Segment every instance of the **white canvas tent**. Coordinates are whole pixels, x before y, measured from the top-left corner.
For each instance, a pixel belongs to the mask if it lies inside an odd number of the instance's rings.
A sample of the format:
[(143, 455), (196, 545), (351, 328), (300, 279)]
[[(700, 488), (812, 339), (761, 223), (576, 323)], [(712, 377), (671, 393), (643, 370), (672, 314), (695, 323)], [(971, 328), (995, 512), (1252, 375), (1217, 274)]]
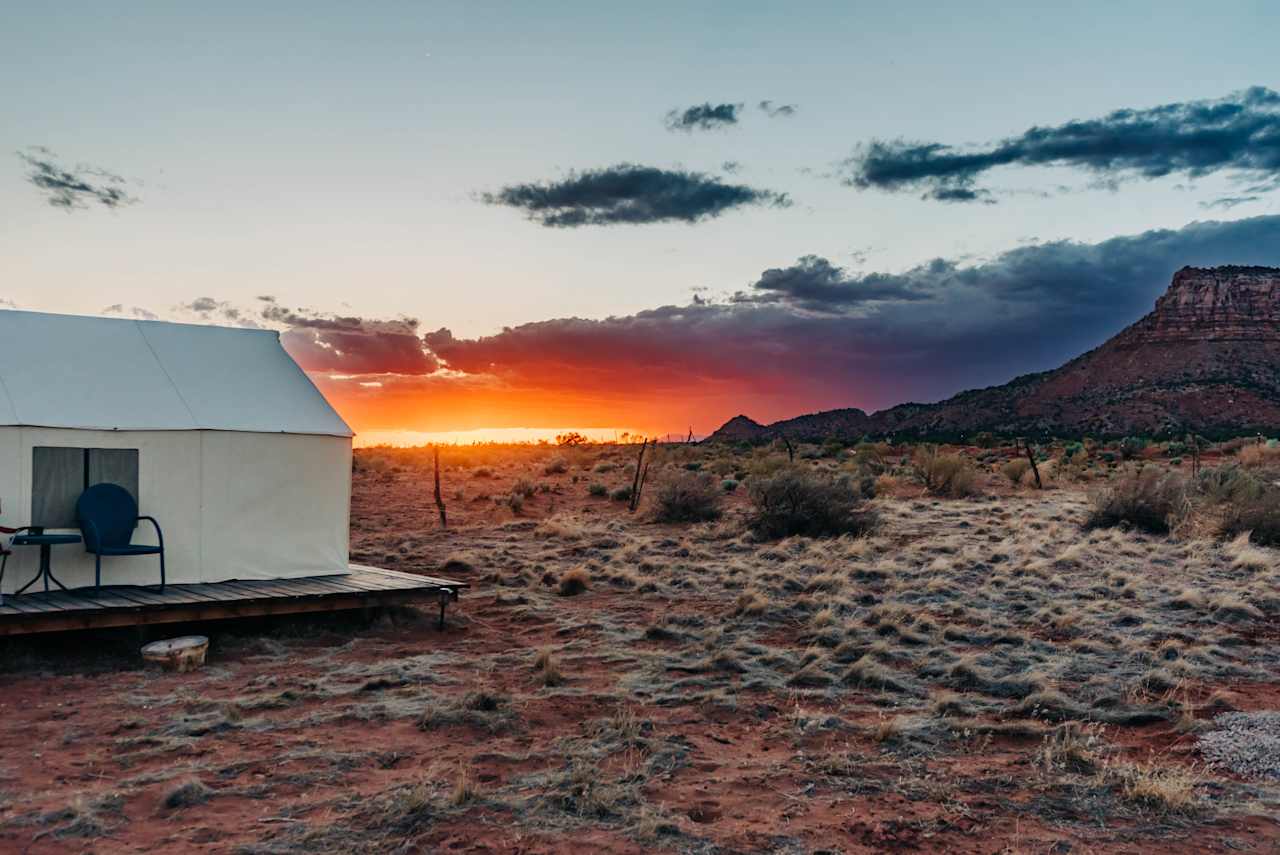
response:
[[(155, 516), (163, 528), (169, 582), (192, 582), (303, 577), (347, 572), (352, 432), (281, 346), (277, 332), (270, 331), (0, 310), (0, 524), (11, 527), (44, 524), (51, 531), (74, 530), (74, 500), (85, 484), (105, 480), (121, 483), (137, 497), (141, 514)], [(157, 584), (159, 564), (154, 556), (103, 559), (103, 584)], [(93, 559), (78, 544), (52, 548), (53, 574), (70, 588), (93, 584)], [(38, 549), (15, 546), (4, 579), (4, 591), (12, 591), (38, 572)], [(135, 543), (155, 543), (151, 527), (143, 522), (134, 533)]]

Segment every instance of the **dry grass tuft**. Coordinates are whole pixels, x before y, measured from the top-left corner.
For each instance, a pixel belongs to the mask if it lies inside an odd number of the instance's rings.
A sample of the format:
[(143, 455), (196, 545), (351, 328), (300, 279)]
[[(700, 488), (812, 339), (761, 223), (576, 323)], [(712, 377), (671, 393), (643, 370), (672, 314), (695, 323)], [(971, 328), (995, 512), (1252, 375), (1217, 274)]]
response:
[(534, 661), (535, 676), (540, 685), (547, 687), (553, 687), (562, 685), (565, 679), (557, 659), (550, 648), (542, 648), (536, 655)]
[(918, 448), (912, 458), (912, 464), (917, 478), (931, 495), (950, 498), (963, 498), (977, 493), (977, 469), (968, 458), (959, 454), (941, 452), (937, 446), (925, 445)]
[(590, 588), (591, 578), (589, 571), (584, 567), (579, 566), (568, 571), (561, 576), (558, 582), (557, 589), (558, 595), (564, 597), (576, 596), (585, 592)]
[(1095, 492), (1091, 497), (1093, 507), (1086, 522), (1086, 528), (1105, 528), (1126, 525), (1148, 532), (1160, 534), (1169, 533), (1190, 511), (1185, 479), (1175, 473), (1159, 471), (1156, 467), (1146, 467), (1132, 472), (1120, 478), (1107, 487)]

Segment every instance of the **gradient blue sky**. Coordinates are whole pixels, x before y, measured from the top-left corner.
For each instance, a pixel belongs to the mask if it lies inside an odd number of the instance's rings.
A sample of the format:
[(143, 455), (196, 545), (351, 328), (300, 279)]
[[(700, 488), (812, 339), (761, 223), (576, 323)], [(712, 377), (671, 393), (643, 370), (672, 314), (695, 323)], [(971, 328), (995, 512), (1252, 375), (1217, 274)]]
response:
[[(988, 183), (1021, 192), (1068, 184), (1072, 193), (1004, 195), (999, 205), (945, 205), (843, 186), (828, 174), (860, 142), (879, 137), (978, 143), (1119, 108), (1219, 97), (1251, 85), (1275, 86), (1280, 5), (1272, 3), (644, 3), (63, 3), (0, 6), (0, 74), (5, 92), (0, 165), (0, 295), (24, 308), (91, 314), (117, 302), (172, 316), (176, 305), (203, 296), (243, 303), (268, 293), (291, 305), (380, 317), (407, 314), (463, 337), (490, 334), (507, 325), (566, 316), (597, 318), (687, 302), (694, 287), (727, 294), (808, 253), (857, 270), (899, 271), (937, 256), (977, 260), (1035, 239), (1093, 241), (1210, 218), (1232, 219), (1277, 212), (1276, 194), (1212, 215), (1199, 206), (1231, 188), (1223, 176), (1128, 183), (1118, 191), (1088, 188), (1088, 176), (1062, 169), (1000, 171)], [(743, 164), (732, 180), (792, 194), (791, 209), (746, 208), (703, 223), (553, 230), (539, 227), (508, 208), (480, 204), (478, 192), (624, 161), (717, 173), (728, 159)], [(47, 206), (12, 153), (33, 145), (125, 175), (140, 201), (129, 208), (64, 211)], [(711, 134), (670, 133), (661, 122), (667, 110), (703, 102), (767, 100), (799, 106), (792, 118), (771, 120), (750, 108), (740, 126)]]

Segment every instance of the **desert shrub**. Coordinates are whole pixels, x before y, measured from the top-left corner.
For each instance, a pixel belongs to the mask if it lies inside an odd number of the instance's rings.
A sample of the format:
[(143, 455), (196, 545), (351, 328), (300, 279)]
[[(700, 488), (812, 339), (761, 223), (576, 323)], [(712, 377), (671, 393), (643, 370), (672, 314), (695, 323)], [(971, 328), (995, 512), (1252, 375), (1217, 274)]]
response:
[(629, 485), (616, 488), (609, 494), (611, 499), (611, 500), (620, 502), (629, 501), (632, 495), (632, 489)]
[(935, 446), (927, 445), (919, 448), (912, 457), (912, 464), (916, 477), (931, 495), (958, 498), (971, 495), (976, 492), (977, 471), (972, 462), (960, 454), (943, 453)]
[(1280, 445), (1263, 444), (1259, 443), (1243, 447), (1240, 451), (1237, 458), (1241, 465), (1252, 468), (1273, 467), (1280, 467)]
[(793, 536), (821, 537), (864, 533), (875, 525), (875, 514), (863, 507), (863, 497), (849, 477), (792, 466), (764, 476), (753, 476), (748, 483), (749, 497), (755, 509), (748, 525), (760, 537), (771, 539)]
[(980, 432), (974, 436), (973, 441), (974, 445), (983, 449), (990, 449), (996, 447), (997, 443), (997, 439), (992, 432)]
[(683, 464), (685, 470), (693, 472), (701, 471), (703, 465), (701, 461), (691, 461)]
[(536, 491), (536, 486), (530, 481), (524, 478), (520, 478), (515, 481), (511, 489), (513, 495), (518, 495), (526, 499), (532, 497)]
[(617, 465), (613, 462), (609, 461), (599, 461), (593, 468), (594, 473), (605, 474), (613, 471), (617, 469)]
[(485, 478), (483, 479), (491, 478), (493, 474), (492, 470), (487, 467), (478, 467), (472, 473), (474, 478)]
[(590, 586), (590, 573), (583, 567), (578, 567), (570, 570), (560, 577), (557, 588), (557, 593), (563, 597), (575, 596), (588, 590)]
[(1000, 472), (1009, 482), (1015, 486), (1021, 484), (1025, 476), (1030, 469), (1030, 462), (1026, 458), (1018, 457), (1006, 461), (1000, 468)]
[(726, 478), (721, 481), (721, 489), (726, 493), (731, 493), (735, 491), (739, 485), (739, 481), (733, 478)]
[(1167, 533), (1186, 515), (1188, 508), (1188, 492), (1185, 479), (1174, 473), (1163, 473), (1154, 468), (1145, 468), (1123, 475), (1106, 487), (1093, 493), (1091, 497), (1092, 508), (1086, 523), (1087, 528), (1112, 527), (1124, 524), (1153, 533)]
[(852, 451), (852, 462), (858, 471), (874, 476), (884, 473), (888, 468), (885, 458), (887, 449), (881, 445), (873, 443), (859, 443)]
[(1141, 455), (1148, 445), (1147, 439), (1140, 437), (1130, 436), (1122, 439), (1118, 444), (1117, 449), (1122, 459), (1129, 460), (1133, 459)]
[(588, 485), (588, 494), (594, 497), (603, 497), (608, 495), (608, 489), (606, 485), (598, 482), (594, 482)]
[(1247, 533), (1251, 542), (1264, 546), (1280, 547), (1280, 488), (1267, 484), (1256, 494), (1244, 494), (1226, 504), (1222, 511), (1220, 533), (1229, 537)]
[(722, 512), (722, 491), (711, 476), (703, 473), (685, 472), (665, 478), (657, 485), (653, 495), (653, 517), (657, 522), (677, 523), (700, 522), (718, 519)]
[(505, 497), (505, 503), (514, 514), (519, 514), (522, 512), (525, 498), (521, 493), (514, 492)]
[(193, 779), (180, 784), (169, 790), (162, 800), (163, 807), (172, 810), (200, 805), (209, 800), (215, 792), (199, 779)]
[(544, 473), (547, 475), (561, 474), (567, 472), (569, 468), (569, 462), (563, 455), (556, 455), (548, 460), (544, 467)]

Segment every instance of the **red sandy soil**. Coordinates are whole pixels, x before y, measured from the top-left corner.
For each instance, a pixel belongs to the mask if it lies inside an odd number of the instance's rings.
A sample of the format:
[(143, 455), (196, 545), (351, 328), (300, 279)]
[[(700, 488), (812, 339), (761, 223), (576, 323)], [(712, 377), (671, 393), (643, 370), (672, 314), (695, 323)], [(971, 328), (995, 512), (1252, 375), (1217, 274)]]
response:
[[(476, 673), (474, 659), (564, 644), (563, 626), (573, 627), (573, 641), (599, 639), (600, 616), (641, 630), (665, 614), (722, 612), (719, 604), (601, 588), (559, 601), (560, 617), (551, 623), (514, 607), (512, 593), (484, 584), (485, 567), (451, 566), (473, 584), (444, 633), (426, 619), (385, 616), (372, 624), (319, 622), (320, 628), (277, 637), (289, 655), (266, 655), (249, 637), (216, 638), (205, 671), (181, 675), (143, 671), (130, 660), (104, 665), (83, 652), (72, 662), (46, 659), (0, 677), (0, 851), (39, 853), (345, 851), (332, 837), (309, 846), (296, 843), (299, 828), (368, 824), (361, 811), (398, 787), (427, 782), (448, 792), (460, 769), (469, 769), (482, 795), (469, 805), (441, 810), (424, 826), (371, 844), (367, 851), (640, 853), (652, 851), (993, 853), (997, 852), (1280, 852), (1280, 823), (1262, 812), (1179, 819), (1112, 818), (1106, 824), (1052, 819), (1052, 811), (1029, 805), (1045, 793), (1030, 760), (1039, 739), (996, 738), (943, 756), (903, 759), (888, 754), (863, 731), (805, 729), (795, 721), (838, 711), (784, 694), (744, 691), (738, 706), (626, 704), (638, 718), (651, 722), (650, 739), (681, 746), (683, 763), (644, 782), (641, 793), (680, 832), (642, 840), (618, 820), (526, 824), (504, 801), (485, 799), (525, 775), (558, 766), (559, 737), (585, 734), (591, 722), (616, 712), (627, 662), (620, 657), (577, 655), (565, 659), (563, 691), (542, 690), (527, 666)], [(449, 556), (464, 550), (479, 560), (509, 533), (500, 526), (517, 518), (488, 499), (450, 500), (451, 529), (439, 529), (426, 476), (404, 472), (359, 473), (353, 495), (353, 559), (404, 570), (439, 573)], [(344, 667), (434, 653), (446, 654), (431, 691), (454, 698), (478, 686), (515, 697), (519, 727), (495, 735), (465, 723), (422, 731), (413, 717), (300, 721), (404, 690), (391, 685), (335, 698), (308, 697), (305, 689)], [(177, 718), (288, 689), (301, 695), (283, 707), (244, 711), (243, 718), (273, 726), (233, 728), (192, 737), (177, 747), (122, 745), (120, 740), (162, 733)], [(555, 510), (588, 509), (597, 517), (626, 518), (622, 504), (587, 497), (563, 475), (553, 480), (567, 489), (531, 498), (520, 519), (540, 519)], [(1192, 763), (1187, 737), (1162, 723), (1113, 733), (1126, 755), (1143, 758), (1153, 751)], [(99, 812), (101, 829), (78, 836), (58, 832), (70, 822), (56, 812), (119, 793), (118, 807)], [(1280, 686), (1269, 684), (1228, 686), (1235, 707), (1280, 708)], [(166, 808), (162, 801), (176, 784), (196, 777), (213, 790), (211, 799), (188, 807)], [(838, 751), (860, 757), (859, 770), (847, 780), (813, 773), (813, 763)], [(645, 748), (609, 757), (601, 777), (623, 775), (643, 762)], [(483, 491), (500, 496), (522, 467), (498, 471)]]

